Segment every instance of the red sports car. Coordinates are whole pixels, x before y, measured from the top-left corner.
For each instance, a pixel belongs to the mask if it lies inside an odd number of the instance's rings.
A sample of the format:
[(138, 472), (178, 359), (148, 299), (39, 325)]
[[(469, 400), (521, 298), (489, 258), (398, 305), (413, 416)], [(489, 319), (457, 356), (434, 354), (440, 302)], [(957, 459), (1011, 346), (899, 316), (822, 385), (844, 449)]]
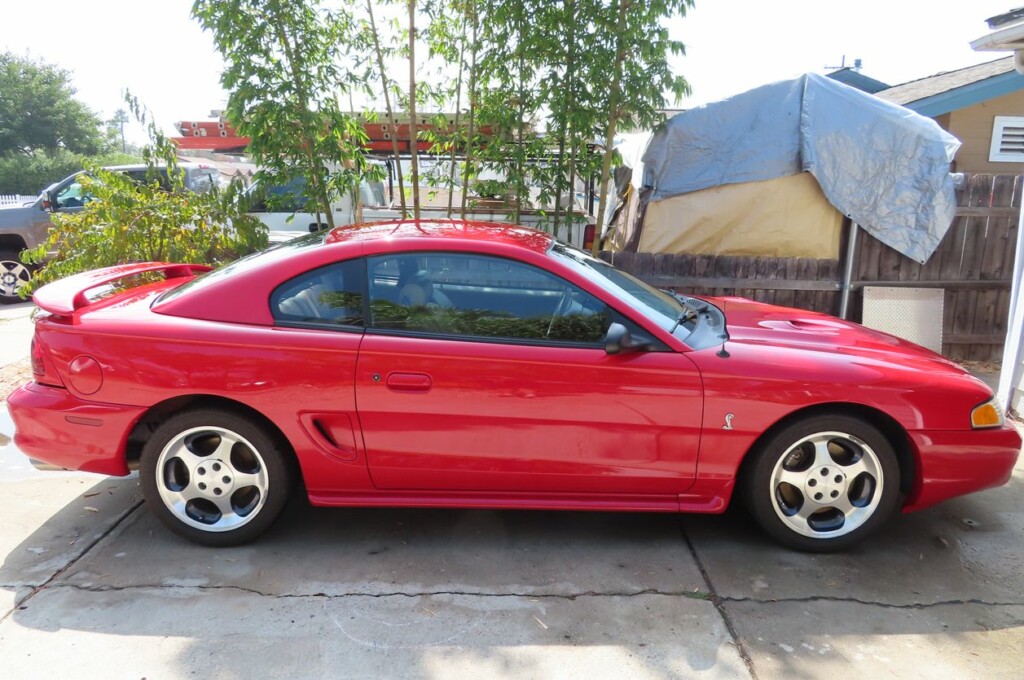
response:
[(656, 289), (537, 230), (480, 223), (404, 221), (311, 234), (207, 273), (203, 266), (160, 263), (131, 264), (82, 274), (42, 287), (33, 298), (40, 308), (32, 348), (34, 380), (9, 397), (18, 446), (39, 464), (121, 476), (138, 467), (147, 504), (174, 532), (207, 545), (231, 545), (254, 539), (276, 519), (291, 492), (302, 487), (314, 505), (722, 512), (738, 495), (767, 532), (789, 547), (819, 551), (844, 549), (874, 531), (898, 509), (912, 510), (1008, 481), (1022, 440), (1005, 421), (990, 389), (949, 360), (908, 342), (824, 315), (733, 298), (694, 298)]

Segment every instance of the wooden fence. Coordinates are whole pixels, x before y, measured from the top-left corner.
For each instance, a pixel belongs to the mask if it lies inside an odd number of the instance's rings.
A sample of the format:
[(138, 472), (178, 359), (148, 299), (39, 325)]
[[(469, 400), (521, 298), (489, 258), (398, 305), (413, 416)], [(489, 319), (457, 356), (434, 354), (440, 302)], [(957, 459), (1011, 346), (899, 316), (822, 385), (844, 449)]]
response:
[[(860, 290), (865, 286), (939, 288), (945, 290), (943, 329), (943, 354), (956, 359), (999, 360), (1007, 329), (1010, 287), (1017, 241), (1023, 178), (1017, 175), (969, 175), (958, 195), (957, 217), (934, 254), (924, 266), (903, 256), (861, 230), (856, 246), (848, 319), (860, 321), (862, 304)], [(842, 265), (840, 259), (819, 259), (605, 252), (604, 259), (654, 285), (704, 295), (737, 295), (764, 302), (838, 314)]]

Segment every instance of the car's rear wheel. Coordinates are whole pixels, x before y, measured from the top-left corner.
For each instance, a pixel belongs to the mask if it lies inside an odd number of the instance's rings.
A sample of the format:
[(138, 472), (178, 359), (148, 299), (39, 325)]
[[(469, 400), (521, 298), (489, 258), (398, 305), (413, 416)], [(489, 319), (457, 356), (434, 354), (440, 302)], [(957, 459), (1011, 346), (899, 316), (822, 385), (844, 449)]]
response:
[(770, 437), (759, 446), (745, 482), (746, 499), (757, 522), (772, 536), (786, 546), (805, 551), (828, 552), (846, 549), (870, 535), (894, 513), (900, 500), (900, 470), (892, 445), (878, 429), (859, 418), (835, 415), (811, 417), (791, 424)]
[(284, 506), (292, 484), (292, 476), (288, 458), (279, 439), (246, 417), (229, 411), (213, 410), (194, 410), (177, 414), (158, 426), (143, 448), (140, 461), (142, 487), (147, 503), (162, 522), (181, 536), (202, 544), (214, 546), (236, 545), (253, 540), (271, 525)]
[(21, 262), (19, 250), (7, 249), (9, 250), (0, 250), (0, 304), (10, 304), (24, 301), (18, 294), (32, 279), (32, 269), (27, 265)]

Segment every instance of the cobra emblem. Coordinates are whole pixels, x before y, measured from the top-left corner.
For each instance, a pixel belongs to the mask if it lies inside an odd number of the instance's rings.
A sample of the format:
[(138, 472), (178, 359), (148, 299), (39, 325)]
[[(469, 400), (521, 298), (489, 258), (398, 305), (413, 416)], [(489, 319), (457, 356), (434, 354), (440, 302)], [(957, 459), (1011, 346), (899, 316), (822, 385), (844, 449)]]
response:
[(722, 429), (727, 430), (733, 430), (732, 422), (735, 414), (729, 413), (725, 415), (725, 425), (723, 425)]

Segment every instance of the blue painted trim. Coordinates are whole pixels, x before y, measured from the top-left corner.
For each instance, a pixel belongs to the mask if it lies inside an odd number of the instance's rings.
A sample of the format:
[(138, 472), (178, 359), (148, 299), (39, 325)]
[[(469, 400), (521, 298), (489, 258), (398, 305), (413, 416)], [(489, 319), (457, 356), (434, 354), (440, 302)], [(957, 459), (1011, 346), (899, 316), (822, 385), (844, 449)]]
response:
[(1011, 71), (906, 104), (903, 105), (924, 116), (933, 117), (964, 108), (1024, 89), (1024, 75)]

